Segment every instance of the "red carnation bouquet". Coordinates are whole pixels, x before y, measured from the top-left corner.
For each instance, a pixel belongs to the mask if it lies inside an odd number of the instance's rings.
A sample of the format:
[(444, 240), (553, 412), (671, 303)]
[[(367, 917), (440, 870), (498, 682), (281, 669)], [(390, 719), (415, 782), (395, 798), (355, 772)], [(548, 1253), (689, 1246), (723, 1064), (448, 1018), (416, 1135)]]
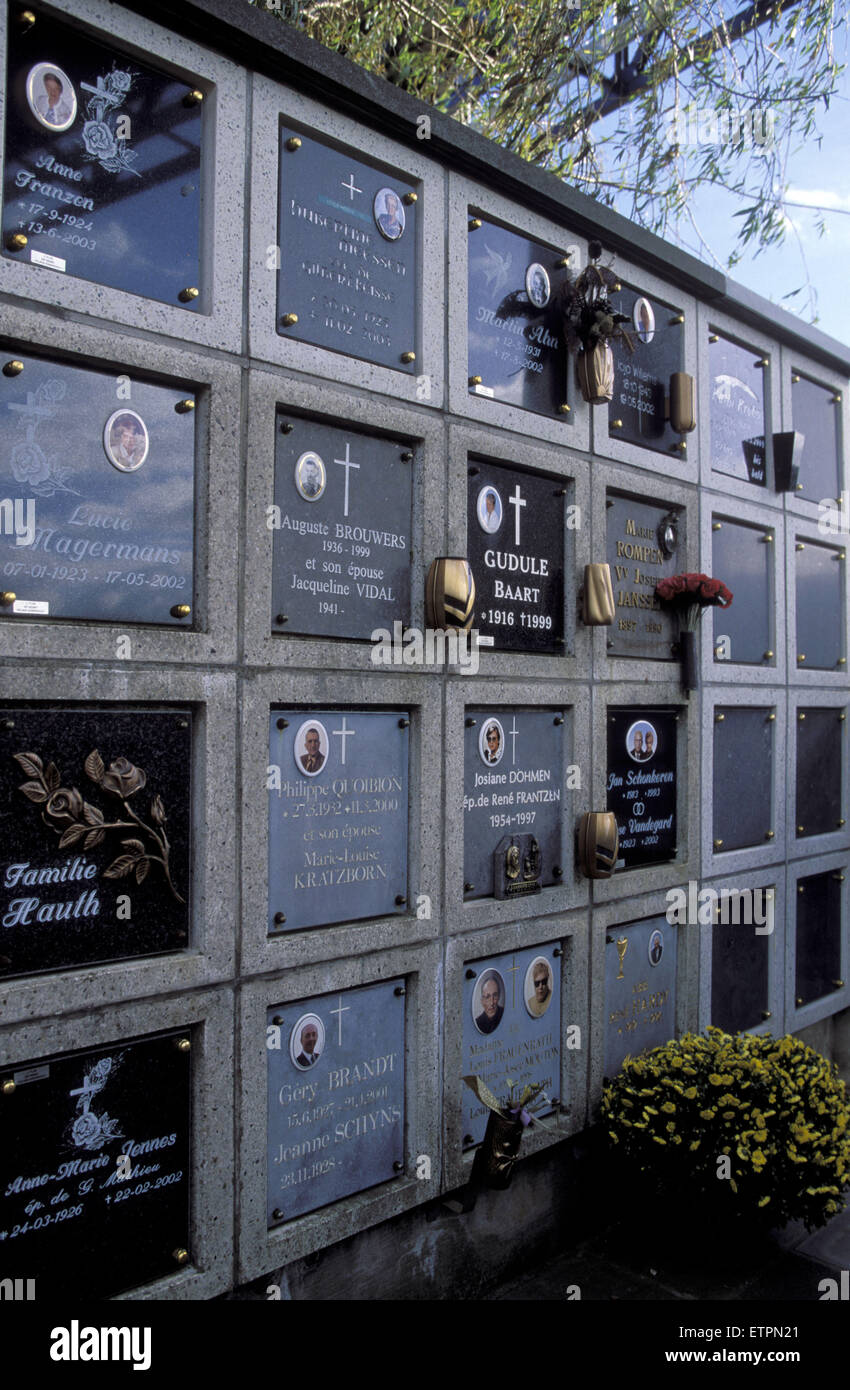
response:
[(701, 573), (686, 573), (663, 579), (656, 585), (655, 594), (661, 601), (675, 608), (679, 618), (680, 630), (696, 632), (704, 607), (712, 606), (730, 607), (734, 595), (721, 581)]

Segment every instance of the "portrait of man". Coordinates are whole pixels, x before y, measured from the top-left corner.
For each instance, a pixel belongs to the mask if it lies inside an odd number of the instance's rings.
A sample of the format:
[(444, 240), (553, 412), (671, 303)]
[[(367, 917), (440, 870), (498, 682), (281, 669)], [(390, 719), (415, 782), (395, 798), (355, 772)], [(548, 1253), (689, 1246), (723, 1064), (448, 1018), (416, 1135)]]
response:
[(657, 750), (656, 741), (656, 734), (652, 725), (646, 719), (635, 722), (629, 729), (626, 736), (626, 749), (630, 757), (634, 761), (642, 763), (651, 759)]
[(504, 752), (504, 733), (499, 720), (491, 719), (485, 721), (479, 736), (479, 753), (485, 764), (492, 766), (500, 762)]
[(476, 511), (479, 524), (483, 530), (489, 534), (497, 532), (502, 524), (503, 512), (501, 499), (497, 491), (491, 487), (484, 487), (479, 493), (476, 506)]
[(533, 960), (526, 973), (524, 988), (524, 997), (527, 1010), (531, 1017), (540, 1019), (547, 1011), (553, 999), (553, 978), (550, 964), (544, 957), (538, 957)]
[(291, 1032), (289, 1045), (291, 1058), (298, 1069), (308, 1070), (320, 1060), (324, 1046), (324, 1026), (316, 1014), (307, 1014), (298, 1019)]
[(643, 760), (644, 755), (643, 748), (643, 736), (642, 732), (639, 728), (635, 733), (632, 751), (632, 756), (639, 761)]
[(391, 241), (399, 240), (405, 229), (405, 215), (400, 196), (390, 188), (382, 188), (375, 196), (373, 207), (373, 213), (376, 224), (382, 236)]
[(133, 411), (123, 410), (115, 413), (109, 418), (104, 429), (104, 449), (111, 464), (119, 470), (125, 472), (135, 472), (144, 462), (149, 452), (149, 437), (147, 428), (141, 417)]
[(62, 70), (41, 62), (31, 70), (27, 79), (27, 100), (33, 114), (43, 127), (58, 132), (66, 130), (72, 123), (76, 115), (77, 107), (76, 95), (73, 86), (67, 76)]
[(655, 331), (655, 322), (654, 313), (651, 305), (645, 297), (640, 297), (636, 300), (633, 310), (633, 326), (641, 343), (648, 344), (653, 340)]
[(318, 501), (323, 494), (326, 484), (326, 470), (322, 459), (315, 452), (309, 451), (300, 456), (295, 466), (295, 485), (302, 498), (309, 502)]
[(551, 291), (549, 277), (544, 267), (538, 263), (532, 263), (527, 268), (525, 280), (526, 290), (529, 300), (535, 307), (542, 309), (548, 304)]
[[(504, 1011), (502, 1000), (504, 996), (504, 983), (498, 971), (489, 970), (484, 972), (473, 995), (473, 1010), (475, 1026), (482, 1034), (489, 1034), (495, 1031), (501, 1022)], [(481, 1012), (475, 1015), (475, 994), (477, 994), (480, 1001)]]
[(648, 950), (649, 959), (652, 966), (656, 966), (660, 963), (663, 952), (663, 937), (661, 931), (657, 929), (652, 932), (649, 943)]
[(328, 736), (323, 724), (319, 721), (305, 721), (297, 731), (294, 742), (294, 757), (299, 770), (304, 776), (315, 776), (321, 771), (326, 762), (328, 750)]

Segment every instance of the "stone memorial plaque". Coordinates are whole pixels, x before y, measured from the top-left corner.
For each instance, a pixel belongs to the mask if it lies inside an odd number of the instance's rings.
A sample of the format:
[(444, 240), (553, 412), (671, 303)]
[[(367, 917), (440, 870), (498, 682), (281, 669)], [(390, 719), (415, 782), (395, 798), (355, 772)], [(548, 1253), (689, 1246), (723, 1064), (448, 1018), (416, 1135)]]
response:
[(3, 705), (0, 711), (0, 802), (4, 818), (0, 912), (0, 978), (175, 951), (188, 943), (191, 860), (191, 710), (92, 706)]
[[(122, 623), (141, 622), (185, 627), (191, 620), (193, 589), (195, 413), (176, 409), (189, 396), (173, 388), (17, 354), (24, 367), (18, 376), (0, 376), (0, 486), (11, 512), (0, 529), (0, 572), (3, 590), (16, 596), (0, 607), (0, 615), (11, 618), (88, 619)], [(183, 604), (190, 611), (182, 616), (174, 610)]]
[(625, 1059), (667, 1042), (675, 1036), (676, 969), (677, 947), (676, 929), (661, 916), (626, 925), (611, 927), (606, 936), (605, 965), (605, 1077), (610, 1080), (618, 1073)]
[(618, 825), (620, 859), (626, 868), (638, 867), (675, 858), (677, 835), (676, 799), (677, 785), (677, 715), (669, 710), (646, 708), (616, 709), (608, 707), (608, 750), (607, 809), (615, 813)]
[(468, 368), (471, 392), (547, 416), (567, 415), (560, 408), (569, 403), (567, 354), (557, 300), (567, 274), (561, 255), (530, 238), (483, 220), (481, 226), (469, 232), (468, 291)]
[(267, 1215), (269, 1228), (398, 1176), (404, 1170), (405, 1060), (405, 981), (400, 978), (270, 1008), (267, 1013), (268, 1099)]
[(366, 639), (379, 627), (392, 636), (394, 622), (410, 623), (412, 494), (411, 453), (401, 444), (311, 420), (283, 419), (277, 441), (275, 475), (274, 551), (272, 589), (272, 629), (279, 632)]
[(409, 714), (403, 711), (367, 713), (359, 710), (293, 709), (272, 711), (270, 718), (269, 821), (269, 930), (270, 934), (310, 927), (396, 915), (407, 910)]
[(566, 852), (562, 809), (572, 738), (564, 736), (564, 713), (542, 709), (468, 708), (464, 734), (464, 899), (525, 896), (563, 881)]
[[(516, 1096), (528, 1084), (541, 1083), (550, 1101), (557, 1103), (560, 1097), (561, 975), (561, 949), (557, 942), (476, 961), (467, 969), (463, 987), (463, 1075), (478, 1075), (500, 1100), (507, 1100), (510, 1092), (509, 1081), (514, 1083)], [(465, 1084), (462, 1088), (462, 1130), (465, 1149), (482, 1141), (490, 1111)], [(543, 1105), (533, 1113), (546, 1117), (556, 1108), (555, 1104)]]
[[(39, 9), (36, 22), (28, 29), (10, 22), (2, 230), (3, 256), (193, 310), (200, 290), (200, 240), (202, 104), (192, 95), (195, 85), (117, 49), (104, 34), (104, 43)], [(16, 234), (27, 237), (21, 250), (9, 250), (8, 239)]]
[(476, 584), (475, 625), (481, 635), (493, 636), (496, 650), (564, 653), (565, 489), (564, 480), (516, 471), (478, 459), (468, 469), (467, 554)]
[(842, 669), (841, 659), (845, 657), (843, 634), (845, 617), (844, 594), (846, 580), (844, 552), (808, 540), (796, 543), (795, 563), (797, 669)]
[(678, 311), (640, 291), (626, 287), (610, 296), (614, 310), (627, 316), (633, 326), (625, 325), (635, 347), (631, 354), (624, 342), (615, 341), (611, 344), (614, 360), (614, 394), (609, 406), (609, 433), (612, 437), (667, 453), (681, 440), (666, 418), (671, 374), (684, 370), (684, 328)]
[[(723, 852), (765, 844), (772, 828), (773, 762), (773, 733), (775, 725), (765, 708), (724, 707), (717, 706), (715, 710), (713, 759), (713, 835), (715, 851)], [(742, 795), (742, 787), (746, 787), (746, 795)]]
[(844, 711), (838, 708), (806, 707), (798, 710), (796, 720), (796, 836), (801, 838), (834, 832), (843, 827), (845, 820), (842, 804), (842, 784)]
[(724, 906), (725, 920), (712, 923), (711, 1010), (711, 1023), (731, 1034), (753, 1028), (765, 1021), (769, 1003), (769, 935), (755, 931), (756, 913), (761, 921), (764, 911), (760, 890), (753, 912), (752, 889), (732, 896)]
[(417, 281), (417, 224), (421, 202), (407, 201), (416, 181), (339, 150), (321, 140), (283, 126), (280, 135), (279, 245), (281, 249), (277, 302), (277, 327), (279, 334), (414, 375), (419, 368), (404, 356), (417, 352), (421, 294)]
[(678, 508), (609, 493), (607, 497), (607, 560), (610, 565), (616, 612), (615, 622), (606, 629), (608, 656), (670, 660), (678, 634), (678, 622), (669, 609), (662, 607), (654, 592), (659, 580), (683, 571), (684, 539), (682, 522)]
[(792, 428), (804, 436), (804, 440), (799, 473), (800, 490), (795, 494), (803, 499), (819, 503), (822, 499), (841, 499), (842, 477), (839, 437), (840, 404), (834, 399), (837, 393), (793, 372), (792, 377)]
[(716, 471), (764, 487), (766, 480), (764, 422), (764, 376), (766, 368), (752, 350), (712, 333), (709, 338), (711, 467)]
[(177, 1272), (180, 1251), (191, 1257), (189, 1233), (190, 1203), (190, 1050), (177, 1046), (190, 1032), (183, 1030), (3, 1068), (2, 1083), (15, 1082), (14, 1090), (1, 1096), (4, 1142), (0, 1159), (0, 1222), (5, 1268), (36, 1280), (36, 1299), (107, 1298)]
[(842, 987), (841, 954), (842, 873), (837, 870), (798, 879), (797, 889), (796, 948), (796, 1001), (798, 1008)]
[(734, 603), (727, 609), (713, 607), (715, 662), (725, 660), (743, 664), (769, 665), (773, 659), (774, 639), (774, 611), (771, 570), (773, 560), (774, 534), (772, 530), (723, 520), (712, 522), (712, 575), (722, 580), (734, 595)]

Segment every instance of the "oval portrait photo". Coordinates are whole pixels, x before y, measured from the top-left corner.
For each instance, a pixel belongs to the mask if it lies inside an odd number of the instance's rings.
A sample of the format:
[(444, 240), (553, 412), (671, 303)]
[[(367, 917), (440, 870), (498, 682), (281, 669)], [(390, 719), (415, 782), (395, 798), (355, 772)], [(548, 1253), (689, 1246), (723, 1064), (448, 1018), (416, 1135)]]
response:
[(652, 342), (655, 332), (655, 321), (654, 312), (650, 303), (645, 297), (639, 297), (635, 302), (633, 310), (633, 327), (641, 342), (648, 344)]
[(663, 936), (661, 930), (657, 929), (651, 933), (648, 945), (648, 956), (651, 966), (657, 966), (660, 962), (662, 957), (664, 946)]
[(396, 241), (404, 234), (406, 219), (404, 209), (400, 195), (391, 188), (382, 188), (376, 194), (373, 203), (373, 214), (376, 225), (384, 238), (391, 241)]
[(503, 977), (497, 970), (488, 969), (476, 980), (472, 995), (472, 1015), (476, 1029), (483, 1034), (493, 1033), (499, 1026), (503, 1017), (506, 995)]
[(28, 74), (26, 85), (27, 102), (32, 113), (40, 124), (49, 131), (60, 132), (68, 130), (77, 115), (77, 99), (73, 85), (65, 72), (54, 64), (42, 62), (35, 65)]
[(311, 503), (319, 500), (323, 495), (326, 484), (326, 470), (323, 461), (319, 455), (313, 451), (307, 451), (298, 458), (295, 466), (294, 477), (296, 488), (302, 498)]
[(531, 303), (539, 309), (545, 308), (550, 299), (551, 289), (548, 273), (541, 264), (536, 262), (530, 264), (526, 270), (525, 281), (526, 292)]
[(503, 519), (503, 509), (502, 502), (499, 492), (491, 486), (485, 486), (479, 491), (476, 506), (476, 513), (479, 524), (482, 530), (489, 534), (494, 534), (499, 530)]
[(553, 975), (550, 963), (543, 956), (538, 956), (532, 962), (526, 972), (524, 984), (524, 997), (526, 1008), (531, 1017), (540, 1018), (546, 1013), (553, 999)]
[(658, 742), (655, 728), (648, 720), (637, 720), (629, 727), (626, 737), (626, 750), (633, 761), (638, 762), (648, 762), (658, 750)]
[(308, 1070), (318, 1062), (324, 1049), (325, 1037), (324, 1025), (319, 1017), (311, 1012), (300, 1017), (295, 1024), (290, 1034), (289, 1045), (290, 1056), (295, 1066), (301, 1070)]
[(301, 773), (306, 776), (316, 776), (323, 768), (327, 760), (329, 741), (326, 729), (320, 721), (312, 720), (303, 722), (296, 733), (293, 748), (296, 765)]
[(120, 471), (129, 473), (137, 470), (145, 461), (148, 455), (150, 441), (147, 427), (142, 419), (136, 412), (124, 409), (113, 413), (106, 422), (103, 434), (104, 449), (109, 462)]
[(504, 732), (501, 724), (498, 719), (487, 718), (483, 721), (478, 740), (479, 753), (483, 762), (489, 766), (494, 766), (501, 761), (504, 751)]

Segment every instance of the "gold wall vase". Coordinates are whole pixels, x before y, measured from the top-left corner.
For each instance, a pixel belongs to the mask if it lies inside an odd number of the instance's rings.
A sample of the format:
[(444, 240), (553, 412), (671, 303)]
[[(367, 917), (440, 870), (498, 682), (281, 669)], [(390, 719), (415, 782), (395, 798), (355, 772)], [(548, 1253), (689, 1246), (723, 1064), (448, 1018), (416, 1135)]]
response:
[(576, 376), (583, 399), (590, 404), (602, 404), (612, 401), (614, 388), (614, 365), (612, 349), (608, 343), (601, 343), (591, 349), (583, 349), (578, 352), (576, 359)]
[(437, 557), (432, 562), (427, 575), (425, 589), (426, 611), (426, 623), (431, 629), (468, 631), (472, 626), (476, 593), (473, 573), (466, 557)]
[(608, 563), (592, 563), (586, 565), (584, 569), (582, 616), (584, 624), (588, 626), (599, 626), (613, 624), (616, 615), (610, 567)]

